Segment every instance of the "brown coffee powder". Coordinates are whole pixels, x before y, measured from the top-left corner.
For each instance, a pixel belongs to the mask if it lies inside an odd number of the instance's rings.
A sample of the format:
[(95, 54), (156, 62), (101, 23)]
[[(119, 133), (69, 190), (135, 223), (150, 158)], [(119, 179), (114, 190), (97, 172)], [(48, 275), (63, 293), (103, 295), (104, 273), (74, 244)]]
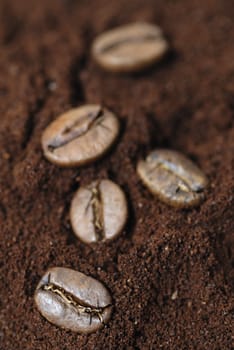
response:
[[(232, 295), (233, 223), (233, 122), (234, 26), (233, 22), (234, 10), (231, 1), (207, 0), (156, 1), (152, 0), (119, 1), (95, 0), (88, 1), (2, 0), (0, 4), (0, 108), (1, 112), (0, 135), (0, 350), (30, 349), (45, 350), (49, 348), (70, 350), (85, 349), (108, 349), (230, 350), (232, 346)], [(106, 328), (88, 336), (82, 336), (60, 329), (46, 321), (37, 310), (33, 301), (34, 291), (45, 271), (52, 266), (62, 266), (71, 268), (93, 277), (110, 288), (114, 302), (112, 317)], [(81, 169), (61, 169), (44, 160), (40, 144), (41, 135), (46, 126), (64, 111), (85, 103), (101, 103), (118, 115), (122, 126), (120, 137), (112, 152), (95, 164)], [(92, 40), (102, 32), (135, 21), (145, 21), (161, 25), (174, 50), (165, 61), (144, 74), (120, 76), (105, 72), (98, 68), (89, 55)], [(157, 200), (141, 183), (135, 171), (137, 161), (156, 148), (170, 148), (184, 153), (205, 171), (210, 183), (204, 202), (197, 208), (182, 210), (171, 208)], [(79, 186), (84, 186), (95, 180), (108, 178), (119, 184), (127, 195), (129, 206), (129, 218), (125, 231), (113, 242), (96, 244), (94, 248), (81, 243), (73, 234), (69, 221), (70, 202)]]

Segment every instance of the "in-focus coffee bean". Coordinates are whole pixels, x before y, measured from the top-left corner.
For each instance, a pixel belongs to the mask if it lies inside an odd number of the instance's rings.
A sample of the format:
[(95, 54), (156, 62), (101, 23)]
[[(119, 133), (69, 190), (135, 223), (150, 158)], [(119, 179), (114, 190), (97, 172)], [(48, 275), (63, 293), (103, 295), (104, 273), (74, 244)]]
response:
[(38, 309), (43, 316), (50, 322), (60, 327), (79, 333), (86, 334), (94, 332), (105, 325), (110, 319), (112, 308), (112, 302), (111, 297), (104, 285), (95, 279), (84, 274), (71, 269), (59, 267), (53, 267), (55, 268), (50, 268), (42, 278), (36, 289), (34, 298)]
[(107, 109), (97, 105), (84, 105), (84, 106), (71, 110), (63, 114), (50, 124), (45, 130), (42, 136), (42, 147), (46, 158), (53, 163), (62, 166), (79, 166), (96, 160), (102, 156), (108, 150), (115, 140), (119, 131), (119, 124), (115, 115)]
[(88, 243), (110, 240), (116, 237), (121, 231), (126, 223), (127, 215), (127, 204), (125, 196), (123, 192), (118, 185), (109, 180), (102, 180), (100, 181), (96, 181), (85, 187), (81, 187), (74, 196), (71, 206), (70, 213), (71, 224), (75, 233), (83, 242)]
[(168, 44), (163, 35), (162, 31), (158, 26), (147, 23), (136, 22), (138, 23), (135, 23), (119, 27), (106, 32), (97, 37), (92, 46), (92, 54), (97, 63), (105, 69), (116, 72), (134, 72), (142, 70), (150, 66), (161, 59), (168, 50)]
[(162, 150), (156, 150), (151, 152), (147, 157), (145, 161), (142, 160), (138, 162), (137, 171), (142, 181), (153, 194), (157, 195), (160, 199), (166, 203), (176, 207), (188, 207), (197, 205), (204, 199), (204, 190), (207, 185), (207, 178), (203, 173), (194, 163), (179, 152), (164, 149)]

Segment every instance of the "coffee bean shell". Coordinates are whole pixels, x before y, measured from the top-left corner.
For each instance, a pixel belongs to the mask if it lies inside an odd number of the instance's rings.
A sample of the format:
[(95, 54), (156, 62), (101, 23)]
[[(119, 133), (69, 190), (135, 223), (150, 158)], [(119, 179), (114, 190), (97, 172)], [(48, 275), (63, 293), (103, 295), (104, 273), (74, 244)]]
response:
[(92, 190), (98, 187), (100, 192), (101, 199), (103, 228), (103, 236), (100, 241), (104, 241), (111, 240), (117, 237), (123, 229), (127, 220), (128, 212), (126, 197), (121, 188), (117, 184), (107, 179), (99, 181), (95, 181), (87, 186), (79, 188), (73, 198), (70, 210), (70, 217), (73, 230), (77, 237), (85, 243), (95, 243), (99, 241), (96, 233), (94, 224), (95, 220), (92, 204)]
[(112, 72), (123, 72), (128, 73), (140, 71), (146, 69), (162, 59), (165, 55), (169, 48), (168, 42), (164, 37), (161, 29), (157, 26), (152, 24), (141, 22), (131, 23), (105, 32), (96, 38), (92, 46), (92, 54), (96, 62), (103, 68)]
[[(94, 162), (105, 155), (117, 138), (119, 131), (119, 123), (117, 117), (109, 110), (98, 105), (85, 105), (80, 107), (70, 110), (62, 114), (49, 125), (43, 132), (41, 142), (44, 155), (50, 162), (62, 167), (69, 167), (80, 166)], [(99, 122), (89, 122), (90, 118), (88, 116), (96, 113), (100, 110), (102, 110), (102, 120)], [(75, 128), (78, 136), (68, 139), (70, 129), (70, 135), (72, 135), (72, 126)], [(77, 126), (77, 125), (80, 125), (80, 131)]]
[(151, 193), (155, 194), (159, 199), (168, 204), (180, 208), (184, 208), (196, 206), (200, 204), (204, 198), (204, 191), (208, 182), (206, 177), (202, 171), (189, 159), (180, 153), (175, 151), (162, 149), (153, 151), (147, 156), (146, 160), (139, 160), (137, 167), (137, 171), (143, 183), (144, 183)]
[[(84, 274), (67, 268), (56, 267), (48, 270), (39, 283), (36, 289), (34, 297), (36, 305), (41, 314), (50, 322), (62, 328), (83, 334), (92, 333), (103, 327), (109, 320), (111, 315), (112, 307), (111, 305), (112, 301), (111, 297), (104, 285), (95, 279)], [(83, 305), (92, 308), (103, 308), (102, 317), (103, 323), (97, 315), (91, 317), (91, 315), (87, 313), (77, 312), (76, 308), (63, 300), (60, 295), (52, 292), (52, 291), (43, 289), (43, 286), (48, 285), (49, 283), (65, 291), (71, 295)]]

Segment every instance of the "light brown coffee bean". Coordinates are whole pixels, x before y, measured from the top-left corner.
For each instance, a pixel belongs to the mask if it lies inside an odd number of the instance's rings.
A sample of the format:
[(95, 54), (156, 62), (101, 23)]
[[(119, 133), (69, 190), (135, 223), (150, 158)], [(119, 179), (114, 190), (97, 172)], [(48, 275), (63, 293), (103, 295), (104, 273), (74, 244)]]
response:
[(89, 163), (96, 160), (106, 153), (117, 137), (119, 130), (119, 124), (115, 115), (107, 109), (97, 105), (84, 105), (84, 106), (71, 110), (63, 114), (50, 124), (45, 130), (42, 136), (42, 147), (46, 158), (53, 163), (62, 166), (77, 166)]
[(50, 322), (62, 328), (81, 333), (86, 334), (94, 332), (105, 325), (110, 319), (112, 308), (112, 301), (109, 293), (102, 283), (91, 277), (89, 277), (82, 273), (71, 269), (59, 267), (53, 267), (55, 268), (50, 268), (42, 278), (36, 289), (34, 297), (37, 307), (41, 314)]
[(142, 22), (137, 22), (132, 24), (122, 26), (104, 33), (97, 37), (92, 46), (92, 54), (97, 63), (105, 69), (115, 72), (134, 72), (142, 70), (150, 66), (161, 59), (168, 50), (168, 44), (163, 35), (162, 31), (158, 26)]
[(81, 187), (74, 196), (71, 206), (70, 213), (71, 224), (75, 233), (83, 242), (88, 243), (110, 240), (114, 238), (122, 231), (127, 219), (127, 205), (125, 195), (118, 185), (109, 180), (102, 180), (100, 181), (96, 181), (85, 187)]
[(197, 205), (204, 199), (204, 190), (207, 185), (207, 178), (203, 173), (194, 163), (179, 152), (164, 149), (162, 150), (156, 150), (151, 152), (147, 157), (145, 161), (142, 160), (138, 162), (137, 171), (142, 181), (152, 193), (158, 196), (162, 201), (173, 206), (183, 208)]

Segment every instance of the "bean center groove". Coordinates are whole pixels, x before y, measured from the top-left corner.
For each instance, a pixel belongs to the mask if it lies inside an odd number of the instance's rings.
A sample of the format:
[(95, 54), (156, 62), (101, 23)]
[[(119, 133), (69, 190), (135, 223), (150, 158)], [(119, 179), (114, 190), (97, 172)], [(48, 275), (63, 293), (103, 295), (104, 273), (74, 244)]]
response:
[(92, 193), (91, 202), (93, 213), (93, 221), (95, 233), (97, 241), (100, 241), (104, 239), (105, 237), (104, 229), (103, 216), (103, 209), (101, 196), (101, 192), (98, 183), (97, 187), (92, 188)]
[[(170, 173), (174, 176), (178, 177), (180, 179), (181, 183), (179, 183), (177, 188), (176, 190), (177, 194), (181, 189), (181, 191), (188, 192), (191, 190), (192, 190), (189, 185), (190, 184), (185, 181), (187, 180), (177, 175), (173, 170), (175, 167), (176, 166), (169, 162), (162, 163), (164, 162), (162, 162), (153, 167), (149, 172), (149, 174), (151, 174), (158, 168), (164, 169), (169, 173)], [(195, 192), (199, 192), (198, 190)]]
[[(74, 296), (69, 293), (62, 288), (55, 285), (56, 284), (49, 283), (42, 286), (41, 289), (45, 291), (48, 291), (55, 294), (60, 296), (64, 302), (65, 304), (73, 306), (76, 310), (78, 314), (86, 314), (90, 315), (90, 324), (92, 321), (92, 317), (97, 316), (102, 324), (103, 323), (104, 323), (102, 315), (102, 313), (105, 308), (99, 308), (101, 307), (96, 308), (84, 305), (84, 302), (83, 304), (79, 301), (74, 298)], [(105, 306), (109, 308), (110, 305)]]
[(88, 113), (88, 114), (76, 121), (70, 126), (65, 128), (61, 134), (61, 138), (55, 139), (48, 145), (48, 149), (52, 152), (56, 149), (61, 147), (67, 144), (77, 138), (84, 135), (85, 134), (91, 129), (94, 124), (101, 122), (103, 115), (103, 111), (100, 107), (97, 111)]
[(138, 37), (130, 37), (125, 39), (119, 40), (102, 48), (102, 51), (103, 53), (113, 49), (123, 44), (123, 45), (129, 43), (133, 43), (148, 42), (148, 41), (150, 42), (158, 39), (161, 38), (161, 35), (157, 34), (149, 34), (147, 35), (146, 35)]

